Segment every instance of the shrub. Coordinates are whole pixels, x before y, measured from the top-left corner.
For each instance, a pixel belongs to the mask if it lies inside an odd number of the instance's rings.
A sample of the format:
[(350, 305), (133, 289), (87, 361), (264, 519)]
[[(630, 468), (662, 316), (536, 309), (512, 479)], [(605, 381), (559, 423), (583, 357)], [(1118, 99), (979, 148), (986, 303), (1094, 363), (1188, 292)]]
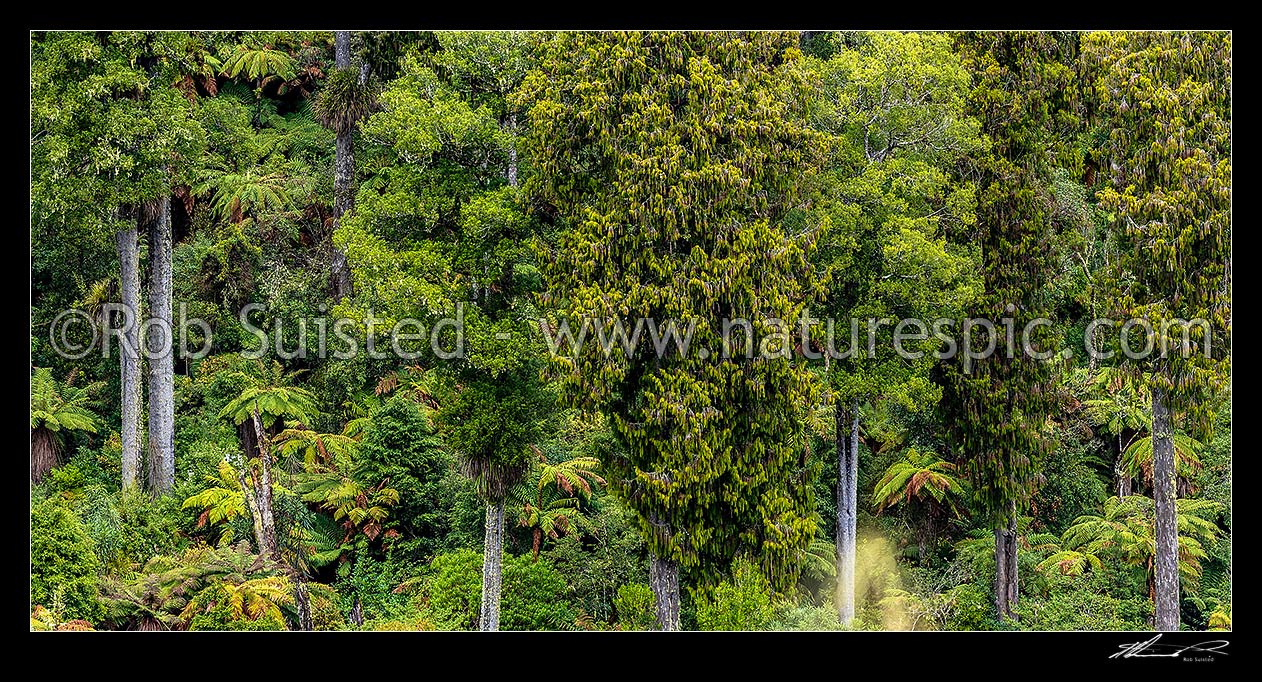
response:
[[(506, 556), (504, 563), (500, 626), (504, 630), (555, 630), (572, 628), (577, 614), (572, 605), (565, 599), (567, 587), (563, 577), (546, 561), (533, 562), (529, 556), (516, 557)], [(436, 556), (430, 567), (431, 572), (424, 583), (423, 598), (425, 614), (438, 629), (453, 630), (476, 629), (481, 600), (482, 555), (470, 548)]]
[(697, 590), (694, 594), (697, 627), (701, 630), (763, 630), (769, 627), (774, 617), (772, 589), (768, 580), (756, 566), (748, 562), (742, 561), (737, 563), (732, 579), (723, 581), (713, 588)]
[(652, 630), (657, 627), (655, 597), (649, 585), (638, 583), (628, 583), (619, 587), (614, 602), (618, 624), (622, 630)]
[(99, 563), (94, 551), (94, 544), (77, 517), (71, 511), (54, 500), (43, 502), (33, 510), (31, 518), (31, 606), (44, 605), (60, 619), (95, 621), (102, 611), (99, 599), (98, 571)]

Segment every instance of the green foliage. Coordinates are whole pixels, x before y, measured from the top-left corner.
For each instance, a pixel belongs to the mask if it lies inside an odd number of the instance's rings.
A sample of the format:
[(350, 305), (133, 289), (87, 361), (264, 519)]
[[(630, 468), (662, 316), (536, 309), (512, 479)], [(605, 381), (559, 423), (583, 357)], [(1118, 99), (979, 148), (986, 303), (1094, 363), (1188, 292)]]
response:
[[(505, 556), (500, 628), (507, 630), (572, 629), (577, 615), (568, 601), (565, 579), (546, 561), (535, 562), (528, 557)], [(469, 549), (464, 549), (436, 556), (429, 567), (430, 572), (424, 579), (421, 594), (423, 611), (439, 630), (476, 630), (481, 590), (482, 553)]]
[[(30, 37), (31, 286), (31, 630), (284, 630), (298, 627), (294, 578), (303, 573), (316, 630), (476, 629), (486, 501), (507, 501), (501, 625), (507, 629), (655, 629), (648, 565), (654, 556), (681, 566), (682, 626), (705, 629), (836, 630), (836, 426), (858, 416), (860, 445), (856, 630), (1133, 630), (1153, 627), (1154, 502), (1111, 493), (1152, 489), (1152, 398), (1171, 407), (1182, 629), (1231, 629), (1231, 35), (1211, 32), (760, 32), (352, 32), (352, 68), (336, 69), (331, 32), (34, 32)], [(176, 488), (160, 498), (121, 489), (119, 351), (71, 359), (56, 352), (56, 315), (77, 307), (102, 325), (119, 290), (116, 236), (162, 199), (172, 201), (175, 316), (209, 322), (187, 327), (189, 351), (213, 337), (209, 357), (175, 360)], [(893, 323), (877, 327), (873, 357), (836, 357), (852, 345), (866, 356), (865, 318), (954, 319), (1012, 319), (1018, 350), (1026, 321), (1050, 318), (1031, 338), (1036, 349), (1070, 345), (1073, 356), (1033, 361), (999, 352), (986, 360), (939, 360), (942, 338), (903, 338), (896, 353)], [(1146, 318), (1174, 352), (1135, 362), (1121, 357), (1117, 329), (1097, 328), (1094, 345), (1118, 356), (1088, 359), (1079, 351), (1090, 320)], [(995, 529), (1016, 517), (1020, 600), (1013, 620), (994, 620)], [(280, 556), (259, 557), (241, 480), (258, 496), (269, 474)], [(334, 220), (334, 167), (352, 142), (354, 206)], [(624, 356), (616, 339), (641, 317), (676, 326), (663, 354), (645, 329)], [(387, 352), (389, 327), (406, 316), (422, 321), (421, 339), (399, 339), (406, 357), (368, 355), (366, 341)], [(319, 317), (353, 319), (351, 327), (323, 332), (333, 351), (351, 334), (357, 357), (315, 356)], [(330, 267), (345, 254), (354, 283), (349, 296), (330, 301)], [(754, 357), (745, 356), (740, 325), (724, 345), (722, 319), (751, 320)], [(253, 302), (266, 357), (242, 357), (260, 341), (237, 315)], [(446, 316), (463, 323), (438, 335), (448, 359), (432, 353), (428, 333)], [(581, 353), (558, 330), (565, 321), (577, 338), (583, 318), (593, 318)], [(1168, 317), (1208, 319), (1184, 342)], [(802, 339), (795, 325), (812, 317), (834, 318)], [(92, 341), (85, 325), (66, 330), (72, 344)], [(308, 354), (291, 355), (304, 319)]]
[(1039, 631), (1048, 630), (1145, 630), (1151, 628), (1147, 620), (1151, 615), (1152, 605), (1140, 595), (1121, 598), (1105, 592), (1099, 582), (1079, 577), (1066, 576), (1055, 580), (1047, 596), (1033, 595), (1023, 598), (1016, 608), (1022, 629)]
[(82, 619), (93, 623), (103, 611), (97, 597), (99, 593), (97, 571), (100, 564), (94, 552), (94, 543), (82, 524), (70, 509), (50, 499), (34, 508), (31, 514), (31, 606), (41, 605), (64, 619)]
[[(282, 594), (280, 567), (270, 560), (250, 552), (248, 543), (242, 541), (235, 545), (216, 547), (196, 545), (178, 554), (156, 556), (149, 560), (138, 573), (125, 579), (112, 577), (103, 588), (110, 621), (131, 629), (149, 630), (166, 629), (187, 629), (196, 616), (208, 616), (200, 623), (209, 628), (216, 624), (227, 628), (229, 621), (254, 620), (279, 613), (279, 607), (293, 597)], [(265, 629), (284, 629), (284, 621), (276, 628), (269, 617)]]
[[(236, 469), (225, 459), (219, 462), (217, 476), (207, 477), (208, 487), (184, 500), (182, 508), (201, 509), (196, 522), (198, 528), (219, 526), (228, 524), (233, 520), (246, 514), (244, 498)], [(229, 526), (220, 531), (217, 541), (218, 545), (233, 544), (235, 537), (234, 530)]]
[(775, 615), (772, 586), (756, 565), (743, 561), (736, 564), (732, 578), (721, 582), (710, 588), (700, 590), (693, 595), (698, 628), (702, 630), (758, 630), (767, 629)]
[(398, 535), (391, 540), (391, 552), (423, 562), (439, 550), (441, 539), (451, 526), (448, 516), (452, 505), (446, 483), (450, 462), (429, 418), (416, 403), (404, 396), (393, 396), (371, 413), (371, 420), (361, 440), (354, 477), (361, 483), (375, 485), (382, 481), (389, 481), (389, 486), (398, 492), (399, 499), (384, 527)]
[(471, 549), (464, 549), (435, 556), (430, 565), (431, 574), (425, 579), (422, 596), (425, 606), (425, 611), (439, 629), (456, 630), (471, 630), (476, 629), (481, 590), (481, 570), (482, 554)]
[(376, 93), (371, 85), (359, 83), (358, 74), (351, 70), (335, 70), (326, 80), (312, 102), (312, 110), (318, 122), (340, 134), (353, 129), (359, 121), (367, 117), (375, 105)]
[(192, 614), (189, 624), (189, 630), (230, 631), (287, 630), (283, 616), (274, 600), (282, 600), (290, 593), (287, 581), (280, 578), (264, 578), (237, 585), (218, 583), (202, 591), (189, 604), (188, 613)]
[(844, 629), (838, 621), (836, 609), (832, 605), (822, 606), (806, 603), (784, 602), (777, 607), (775, 618), (766, 629), (776, 631), (834, 631)]
[(599, 460), (593, 457), (578, 457), (554, 464), (548, 461), (546, 455), (540, 454), (536, 464), (537, 482), (533, 490), (518, 490), (516, 496), (520, 498), (519, 525), (529, 529), (532, 534), (532, 554), (537, 561), (541, 546), (545, 539), (558, 539), (573, 530), (583, 529), (588, 523), (582, 509), (584, 503), (590, 503), (593, 492), (593, 485), (605, 485), (605, 480), (595, 473), (599, 466)]
[(645, 544), (637, 530), (637, 522), (634, 513), (622, 506), (613, 495), (604, 494), (593, 500), (593, 509), (587, 513), (583, 532), (564, 535), (545, 549), (544, 555), (565, 579), (573, 595), (576, 606), (581, 612), (602, 623), (612, 623), (619, 619), (616, 601), (620, 588), (628, 583), (644, 584), (648, 578)]
[(878, 483), (873, 493), (873, 500), (878, 506), (878, 511), (901, 502), (911, 503), (913, 499), (926, 504), (936, 505), (955, 514), (959, 513), (955, 499), (962, 494), (962, 485), (953, 475), (956, 466), (939, 458), (933, 453), (909, 449), (903, 459), (892, 464)]
[[(1111, 497), (1105, 502), (1103, 515), (1089, 515), (1078, 518), (1063, 534), (1064, 547), (1090, 553), (1107, 553), (1130, 565), (1141, 567), (1151, 579), (1156, 548), (1154, 532), (1154, 508), (1152, 499), (1138, 495), (1123, 498)], [(1222, 506), (1212, 501), (1184, 498), (1176, 501), (1180, 577), (1184, 580), (1193, 581), (1200, 577), (1202, 569), (1201, 561), (1207, 557), (1205, 547), (1220, 535), (1215, 519), (1223, 512)], [(1073, 568), (1074, 563), (1060, 563), (1061, 571), (1068, 573), (1067, 567)]]
[(219, 416), (239, 424), (246, 423), (257, 411), (264, 428), (269, 428), (279, 419), (289, 419), (308, 425), (320, 411), (310, 390), (290, 384), (300, 372), (285, 372), (279, 362), (273, 360), (270, 365), (259, 360), (250, 374), (242, 373), (241, 378), (246, 384), (246, 388), (220, 411)]
[(657, 627), (655, 599), (651, 588), (648, 584), (628, 583), (619, 587), (613, 603), (617, 616), (618, 625), (621, 630), (651, 630)]
[[(798, 410), (818, 394), (811, 374), (787, 357), (791, 351), (768, 319), (796, 321), (818, 289), (807, 260), (816, 232), (789, 220), (818, 166), (819, 139), (806, 128), (803, 101), (809, 82), (793, 37), (785, 34), (621, 33), (555, 34), (542, 42), (539, 66), (526, 77), (517, 100), (528, 114), (528, 149), (537, 172), (526, 181), (538, 201), (557, 214), (557, 237), (543, 248), (541, 267), (553, 307), (547, 325), (556, 330), (558, 317), (577, 329), (587, 319), (608, 333), (616, 319), (644, 318), (684, 328), (695, 323), (689, 352), (654, 353), (645, 333), (630, 353), (603, 354), (594, 342), (552, 358), (563, 395), (573, 406), (603, 411), (621, 447), (616, 457), (602, 460), (613, 488), (639, 516), (640, 529), (653, 553), (708, 581), (719, 578), (742, 548), (751, 550), (779, 585), (796, 578), (795, 558), (815, 533), (808, 472), (800, 465)], [(752, 320), (755, 350), (766, 343), (783, 351), (773, 358), (724, 357), (720, 318)]]
[[(1195, 435), (1205, 435), (1212, 422), (1213, 395), (1226, 385), (1230, 363), (1231, 35), (1226, 32), (1096, 32), (1083, 37), (1084, 60), (1090, 69), (1099, 125), (1107, 133), (1096, 151), (1112, 172), (1111, 182), (1099, 191), (1099, 200), (1126, 247), (1118, 264), (1115, 309), (1121, 315), (1146, 319), (1154, 331), (1150, 336), (1158, 348), (1170, 348), (1173, 352), (1153, 353), (1136, 367), (1148, 370), (1148, 385), (1167, 395), (1171, 409), (1186, 413)], [(1208, 327), (1198, 325), (1183, 339), (1167, 320), (1206, 320)]]
[(287, 79), (294, 76), (293, 61), (287, 52), (266, 46), (239, 45), (223, 62), (222, 74), (231, 78), (243, 76), (250, 81), (267, 81), (274, 78)]
[[(971, 160), (978, 178), (977, 226), (961, 236), (982, 248), (982, 290), (968, 305), (969, 316), (997, 321), (1011, 318), (1014, 327), (1024, 330), (1032, 319), (1049, 317), (1049, 287), (1056, 263), (1052, 249), (1049, 185), (1054, 167), (1074, 165), (1075, 158), (1060, 130), (1073, 130), (1074, 36), (1060, 33), (995, 32), (961, 34), (956, 41), (964, 66), (974, 77), (967, 110), (978, 119), (989, 146)], [(1022, 508), (1034, 491), (1036, 462), (1046, 443), (1040, 434), (1051, 405), (1054, 364), (1024, 353), (999, 351), (978, 362), (961, 353), (944, 369), (944, 406), (953, 442), (962, 450), (964, 469), (972, 485), (974, 506), (979, 514), (999, 527), (1013, 516), (1013, 505)], [(1045, 350), (1051, 346), (1047, 325), (1034, 327), (1028, 340), (1032, 349)], [(971, 347), (985, 347), (978, 333)]]
[(102, 567), (108, 571), (119, 574), (126, 574), (143, 565), (153, 556), (177, 551), (186, 546), (188, 541), (180, 533), (178, 525), (177, 499), (169, 497), (154, 498), (138, 490), (111, 491), (99, 484), (93, 484), (83, 489), (83, 498), (76, 503), (76, 511), (94, 542), (94, 549)]
[[(1171, 434), (1175, 457), (1175, 472), (1177, 477), (1186, 481), (1194, 480), (1202, 465), (1199, 454), (1204, 447), (1202, 443), (1184, 434)], [(1127, 475), (1140, 477), (1151, 486), (1153, 478), (1153, 438), (1149, 436), (1134, 440), (1122, 455), (1122, 464)]]
[(54, 380), (51, 368), (36, 368), (31, 377), (31, 480), (37, 483), (55, 466), (60, 463), (60, 454), (66, 442), (66, 436), (78, 431), (96, 434), (99, 418), (88, 406), (94, 395), (104, 386), (103, 382), (92, 383), (81, 389), (73, 386), (74, 371), (62, 385)]
[[(1100, 474), (1101, 468), (1100, 443), (1096, 440), (1082, 440), (1068, 429), (1058, 429), (1052, 433), (1055, 438), (1041, 462), (1040, 473), (1041, 482), (1031, 502), (1031, 513), (1038, 528), (1057, 533), (1061, 532), (1077, 518), (1098, 508), (1108, 496), (1106, 485)], [(1113, 467), (1107, 466), (1103, 470), (1110, 471)]]
[(927, 379), (941, 341), (934, 337), (906, 340), (899, 345), (920, 358), (899, 357), (893, 344), (894, 325), (878, 331), (871, 358), (865, 350), (849, 356), (846, 349), (864, 345), (865, 330), (854, 340), (846, 323), (851, 317), (931, 320), (958, 317), (963, 304), (977, 292), (977, 255), (973, 246), (950, 239), (976, 223), (974, 186), (953, 172), (954, 167), (983, 146), (976, 121), (965, 110), (970, 78), (945, 35), (883, 32), (862, 35), (860, 45), (840, 47), (828, 60), (812, 64), (820, 79), (812, 113), (812, 126), (832, 136), (826, 188), (816, 211), (830, 228), (822, 237), (815, 260), (830, 282), (819, 309), (838, 321), (830, 342), (823, 327), (814, 329), (816, 349), (847, 355), (825, 361), (836, 404), (847, 405), (854, 399), (892, 399), (912, 410), (932, 407), (941, 391)]

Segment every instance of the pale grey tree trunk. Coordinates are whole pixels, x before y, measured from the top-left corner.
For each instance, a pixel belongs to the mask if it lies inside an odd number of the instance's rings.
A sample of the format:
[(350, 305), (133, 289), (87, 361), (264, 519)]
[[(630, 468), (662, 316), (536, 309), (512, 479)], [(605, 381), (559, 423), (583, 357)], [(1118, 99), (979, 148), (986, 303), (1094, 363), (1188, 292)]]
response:
[(173, 488), (175, 476), (174, 445), (174, 415), (173, 392), (174, 388), (172, 322), (172, 234), (170, 199), (168, 195), (156, 203), (156, 216), (149, 216), (149, 316), (162, 324), (150, 324), (147, 329), (149, 414), (148, 419), (149, 489), (156, 494), (165, 494)]
[(1123, 462), (1124, 456), (1124, 450), (1122, 438), (1122, 434), (1120, 432), (1117, 436), (1118, 455), (1115, 465), (1117, 497), (1122, 498), (1131, 495), (1131, 478), (1127, 473)]
[(256, 546), (260, 554), (265, 553), (265, 534), (262, 523), (262, 517), (252, 478), (249, 474), (248, 451), (243, 458), (237, 473), (238, 479), (252, 524)]
[(259, 476), (256, 480), (257, 484), (256, 494), (262, 533), (260, 552), (276, 560), (280, 560), (273, 509), (273, 496), (271, 476), (271, 455), (266, 432), (263, 427), (257, 407), (253, 413), (252, 417), (257, 439), (259, 454)]
[(517, 131), (517, 123), (515, 118), (510, 114), (507, 127), (510, 137), (509, 150), (509, 161), (507, 171), (507, 180), (509, 185), (513, 187), (518, 187), (518, 162), (517, 141), (516, 137)]
[[(354, 164), (353, 125), (345, 130), (336, 131), (333, 219), (333, 230), (336, 231), (340, 225), (342, 216), (353, 208), (354, 202), (353, 188)], [(330, 267), (334, 298), (341, 299), (351, 294), (351, 280), (349, 266), (344, 251), (333, 246)], [(351, 69), (350, 31), (335, 31), (335, 65), (338, 70)], [(365, 79), (366, 73), (361, 72), (361, 82)]]
[(505, 502), (502, 498), (487, 504), (484, 540), (484, 553), (481, 603), (479, 615), (479, 629), (483, 631), (497, 631), (499, 627), (503, 550)]
[(1155, 629), (1159, 631), (1178, 631), (1180, 623), (1180, 590), (1178, 568), (1175, 455), (1172, 437), (1173, 431), (1164, 389), (1154, 387), (1152, 391), (1153, 491), (1155, 506), (1155, 546), (1154, 570), (1155, 604)]
[(650, 553), (650, 585), (655, 596), (657, 620), (659, 629), (665, 631), (680, 631), (680, 605), (679, 572), (677, 563), (672, 560), (658, 557), (656, 553)]
[(850, 625), (855, 615), (855, 575), (857, 532), (857, 489), (858, 421), (858, 401), (855, 401), (849, 413), (838, 404), (836, 419), (838, 464), (837, 511), (837, 585), (836, 600), (839, 622), (844, 625)]
[(116, 243), (120, 264), (120, 281), (121, 303), (131, 315), (131, 325), (123, 331), (124, 342), (119, 346), (122, 420), (120, 431), (122, 446), (122, 486), (126, 488), (138, 485), (141, 451), (140, 425), (142, 389), (139, 337), (140, 310), (140, 280), (138, 230), (136, 225), (116, 233)]

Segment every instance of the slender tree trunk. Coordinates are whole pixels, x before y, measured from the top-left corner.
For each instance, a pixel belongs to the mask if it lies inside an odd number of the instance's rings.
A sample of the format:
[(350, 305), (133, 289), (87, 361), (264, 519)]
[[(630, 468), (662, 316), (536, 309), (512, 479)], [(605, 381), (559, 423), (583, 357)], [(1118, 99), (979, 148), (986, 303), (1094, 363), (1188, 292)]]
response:
[(995, 551), (995, 574), (993, 583), (994, 591), (994, 607), (997, 620), (1002, 621), (1006, 616), (1008, 601), (1007, 596), (1008, 582), (1007, 578), (1006, 525), (997, 525), (994, 529)]
[(131, 326), (124, 329), (123, 336), (124, 342), (119, 347), (122, 421), (120, 427), (122, 447), (122, 486), (126, 488), (138, 486), (141, 449), (140, 426), (142, 387), (139, 338), (140, 311), (140, 287), (138, 229), (134, 226), (116, 233), (116, 245), (120, 263), (120, 280), (121, 302), (131, 315)]
[(1008, 601), (1007, 615), (1011, 618), (1016, 619), (1014, 609), (1019, 603), (1018, 527), (1018, 518), (1015, 501), (1011, 504), (1007, 538), (1007, 575), (1008, 583), (1006, 593)]
[(257, 497), (254, 492), (255, 488), (251, 477), (248, 473), (249, 466), (248, 462), (249, 456), (248, 448), (243, 458), (242, 465), (238, 470), (238, 479), (249, 514), (250, 513), (256, 546), (260, 554), (265, 553), (264, 533), (261, 514)]
[(517, 121), (510, 113), (507, 125), (508, 132), (510, 133), (509, 160), (507, 171), (507, 178), (508, 184), (512, 187), (518, 187), (518, 154), (516, 144)]
[(260, 416), (256, 408), (252, 416), (258, 445), (259, 457), (259, 467), (258, 488), (255, 493), (258, 501), (262, 531), (261, 551), (274, 560), (280, 560), (273, 510), (273, 496), (271, 476), (271, 457), (270, 448), (267, 442), (267, 434), (262, 425)]
[(502, 498), (487, 504), (484, 544), (484, 556), (482, 582), (482, 596), (479, 617), (479, 629), (483, 631), (497, 631), (499, 627), (503, 550), (504, 522), (505, 503)]
[[(344, 130), (338, 130), (336, 134), (333, 218), (333, 231), (337, 230), (344, 214), (350, 211), (354, 206), (353, 181), (355, 164), (354, 160), (353, 125)], [(345, 253), (333, 245), (330, 266), (330, 272), (334, 299), (339, 300), (351, 294), (351, 276)], [(335, 65), (338, 70), (351, 69), (350, 40), (351, 36), (349, 31), (335, 31)], [(361, 81), (366, 80), (366, 73), (361, 71)]]
[(149, 353), (149, 403), (148, 426), (149, 460), (149, 489), (156, 494), (166, 494), (174, 485), (175, 472), (174, 449), (174, 412), (173, 395), (174, 383), (172, 323), (172, 237), (170, 198), (166, 195), (157, 204), (157, 214), (149, 223), (149, 315), (162, 323), (148, 325), (147, 346)]
[(363, 613), (362, 602), (358, 594), (356, 596), (353, 608), (350, 614), (350, 620), (357, 626), (362, 626), (364, 622)]
[(294, 595), (299, 624), (299, 629), (303, 631), (311, 631), (314, 629), (311, 611), (309, 592), (306, 579), (300, 570), (295, 572), (294, 584), (295, 586), (295, 593)]
[(837, 513), (837, 582), (836, 600), (839, 622), (844, 625), (850, 625), (855, 615), (855, 574), (857, 535), (857, 470), (858, 448), (858, 401), (855, 400), (849, 413), (837, 406), (836, 422), (838, 462)]
[(1180, 624), (1180, 589), (1178, 571), (1178, 561), (1175, 470), (1175, 457), (1170, 416), (1164, 389), (1152, 388), (1153, 494), (1155, 505), (1155, 629), (1159, 631), (1177, 631)]
[(680, 631), (680, 605), (679, 572), (677, 563), (671, 560), (660, 558), (654, 552), (650, 557), (650, 583), (655, 597), (657, 618), (659, 629), (665, 631)]
[(1117, 447), (1118, 451), (1115, 469), (1117, 484), (1117, 497), (1122, 498), (1131, 495), (1131, 481), (1130, 476), (1126, 473), (1123, 458), (1124, 449), (1121, 432), (1117, 436)]
[(1019, 591), (1017, 557), (1017, 520), (1014, 502), (1008, 520), (994, 529), (996, 570), (994, 583), (996, 616), (999, 620), (1014, 619), (1014, 608), (1018, 601)]
[(537, 563), (542, 539), (542, 531), (538, 528), (534, 528), (532, 531), (532, 547), (533, 561)]

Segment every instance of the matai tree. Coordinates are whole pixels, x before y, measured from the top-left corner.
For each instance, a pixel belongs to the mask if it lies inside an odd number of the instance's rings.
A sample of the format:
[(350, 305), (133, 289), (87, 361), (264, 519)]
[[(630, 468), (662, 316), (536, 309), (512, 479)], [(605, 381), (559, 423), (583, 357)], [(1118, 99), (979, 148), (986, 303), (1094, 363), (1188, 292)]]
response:
[(1127, 366), (1136, 373), (1145, 372), (1152, 405), (1152, 460), (1155, 513), (1155, 627), (1160, 631), (1180, 628), (1179, 551), (1173, 414), (1183, 414), (1194, 435), (1208, 435), (1218, 394), (1229, 378), (1231, 315), (1231, 33), (1139, 32), (1092, 33), (1084, 39), (1084, 52), (1095, 79), (1093, 97), (1106, 139), (1100, 151), (1112, 173), (1098, 197), (1126, 246), (1116, 291), (1117, 313), (1143, 322), (1151, 332), (1134, 334), (1130, 346), (1142, 350), (1149, 343), (1154, 351), (1127, 359)]
[[(565, 397), (572, 405), (605, 413), (620, 446), (602, 462), (612, 488), (634, 510), (651, 554), (650, 579), (661, 629), (680, 628), (680, 575), (705, 583), (718, 582), (742, 554), (755, 560), (779, 588), (790, 583), (816, 528), (798, 411), (819, 397), (814, 377), (794, 354), (790, 331), (819, 289), (808, 261), (816, 233), (803, 217), (823, 141), (805, 126), (805, 104), (810, 88), (795, 34), (614, 32), (555, 35), (541, 46), (541, 62), (523, 84), (521, 100), (528, 108), (530, 153), (536, 171), (527, 182), (543, 214), (555, 216), (556, 238), (541, 255), (554, 331), (562, 321), (577, 332), (586, 320), (608, 341), (621, 334), (627, 344), (563, 343), (553, 357)], [(637, 319), (648, 325), (636, 336)]]
[[(989, 320), (993, 328), (958, 329), (958, 353), (943, 366), (944, 408), (949, 431), (973, 491), (973, 514), (994, 528), (996, 567), (993, 596), (998, 619), (1011, 618), (1019, 596), (1017, 521), (1036, 484), (1037, 462), (1046, 444), (1042, 431), (1053, 404), (1054, 371), (1051, 323), (1030, 323), (1051, 318), (1049, 285), (1056, 271), (1050, 189), (1051, 170), (1059, 165), (1072, 165), (1073, 155), (1067, 148), (1077, 130), (1073, 91), (1077, 36), (1063, 33), (991, 32), (961, 34), (956, 46), (974, 81), (968, 109), (979, 121), (989, 147), (972, 158), (978, 190), (976, 228), (966, 236), (980, 246), (982, 289), (967, 306), (970, 318)], [(1007, 342), (1009, 327), (1013, 330), (1011, 347)], [(971, 354), (962, 352), (967, 341)]]

